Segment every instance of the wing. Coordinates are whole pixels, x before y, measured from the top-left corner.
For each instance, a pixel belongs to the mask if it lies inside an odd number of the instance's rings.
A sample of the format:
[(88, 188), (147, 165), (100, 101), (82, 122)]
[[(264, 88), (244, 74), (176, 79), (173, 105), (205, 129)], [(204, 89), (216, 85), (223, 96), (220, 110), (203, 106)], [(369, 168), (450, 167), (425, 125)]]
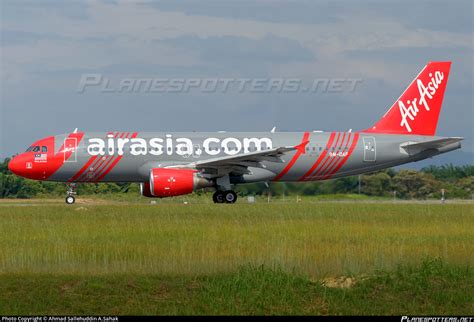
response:
[(234, 155), (232, 156), (227, 156), (212, 158), (189, 163), (182, 165), (172, 165), (167, 168), (192, 168), (200, 170), (213, 169), (215, 171), (205, 171), (205, 172), (214, 174), (214, 176), (220, 176), (231, 173), (240, 174), (244, 174), (249, 173), (248, 167), (254, 167), (265, 168), (265, 166), (262, 162), (264, 161), (281, 163), (284, 162), (281, 158), (282, 155), (297, 150), (303, 154), (305, 151), (305, 147), (309, 141), (306, 141), (296, 146), (286, 146), (265, 150)]

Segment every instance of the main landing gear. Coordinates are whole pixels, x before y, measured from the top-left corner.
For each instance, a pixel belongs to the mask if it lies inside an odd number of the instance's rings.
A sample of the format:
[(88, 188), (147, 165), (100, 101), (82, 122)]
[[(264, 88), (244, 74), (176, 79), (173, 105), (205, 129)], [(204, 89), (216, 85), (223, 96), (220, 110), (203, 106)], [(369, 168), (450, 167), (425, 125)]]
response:
[(213, 195), (213, 199), (214, 203), (227, 203), (231, 204), (236, 202), (237, 198), (237, 194), (233, 191), (232, 192), (231, 187), (229, 175), (225, 175), (216, 179), (216, 186), (215, 184), (216, 191)]
[(228, 191), (216, 191), (213, 195), (213, 199), (214, 203), (235, 203), (237, 199), (237, 195), (234, 191), (230, 190), (226, 190)]
[(70, 183), (72, 184), (67, 184), (67, 195), (65, 199), (66, 204), (73, 204), (75, 203), (75, 199), (76, 191), (75, 192), (76, 184), (74, 183)]

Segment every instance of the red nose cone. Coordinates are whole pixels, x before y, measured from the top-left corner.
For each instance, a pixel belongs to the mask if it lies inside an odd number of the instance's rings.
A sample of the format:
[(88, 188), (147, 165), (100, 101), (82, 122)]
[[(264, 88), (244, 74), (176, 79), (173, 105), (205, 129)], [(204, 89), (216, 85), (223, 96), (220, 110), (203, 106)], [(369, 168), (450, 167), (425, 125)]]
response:
[(8, 167), (11, 172), (19, 176), (31, 179), (42, 180), (46, 179), (46, 163), (42, 163), (34, 162), (34, 154), (30, 153), (24, 153), (14, 157), (9, 163)]
[(26, 164), (24, 162), (22, 165), (20, 158), (21, 160), (20, 156), (15, 156), (17, 157), (12, 158), (9, 163), (8, 166), (9, 170), (13, 173), (17, 175), (21, 176), (21, 169), (23, 165), (23, 169), (26, 168)]

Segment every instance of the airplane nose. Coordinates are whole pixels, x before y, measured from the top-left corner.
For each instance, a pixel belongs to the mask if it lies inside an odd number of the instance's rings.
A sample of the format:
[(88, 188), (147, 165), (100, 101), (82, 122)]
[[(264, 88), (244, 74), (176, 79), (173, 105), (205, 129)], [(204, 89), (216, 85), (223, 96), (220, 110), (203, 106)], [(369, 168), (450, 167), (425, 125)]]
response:
[(21, 163), (20, 158), (19, 156), (15, 156), (9, 161), (8, 165), (8, 169), (13, 173), (17, 175), (21, 175), (20, 164)]
[(11, 159), (8, 165), (9, 170), (16, 175), (26, 178), (30, 179), (39, 180), (43, 180), (47, 179), (48, 175), (48, 162), (40, 162), (35, 159), (40, 158), (27, 153), (22, 154), (18, 155)]

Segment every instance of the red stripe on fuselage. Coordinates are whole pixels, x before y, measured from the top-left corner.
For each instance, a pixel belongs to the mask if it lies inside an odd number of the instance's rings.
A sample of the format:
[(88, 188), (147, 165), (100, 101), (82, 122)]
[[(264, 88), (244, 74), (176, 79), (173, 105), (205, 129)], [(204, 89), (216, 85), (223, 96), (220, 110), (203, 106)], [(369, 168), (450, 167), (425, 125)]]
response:
[(358, 142), (359, 137), (359, 133), (356, 132), (354, 135), (354, 138), (350, 147), (348, 153), (335, 169), (328, 175), (323, 178), (324, 179), (328, 179), (330, 178), (339, 171), (339, 170), (345, 163), (351, 155), (353, 152)]
[[(97, 181), (97, 179), (101, 174), (102, 171), (104, 171), (115, 157), (114, 155), (109, 155), (105, 156), (102, 156), (100, 162), (98, 162), (93, 176), (90, 176), (90, 178), (86, 178), (86, 181)], [(114, 132), (114, 138), (115, 138), (119, 137), (119, 133), (122, 139), (125, 133), (124, 131), (121, 135), (120, 132), (116, 132), (115, 134)]]
[[(70, 150), (65, 150), (64, 141), (59, 150), (53, 157), (48, 160), (47, 165), (45, 177), (41, 179), (46, 180), (57, 171), (59, 170), (64, 163), (66, 161), (70, 158), (73, 152)], [(76, 149), (75, 153), (77, 153), (77, 147), (81, 141), (84, 135), (84, 132), (80, 132), (76, 133), (70, 133), (66, 139), (76, 138)], [(52, 149), (54, 150), (54, 141), (53, 139)]]
[(96, 175), (95, 176), (90, 178), (88, 181), (98, 182), (102, 172), (109, 167), (109, 166), (114, 158), (114, 156), (106, 156), (108, 157), (103, 157), (103, 161), (102, 162), (99, 166), (96, 171)]
[[(89, 165), (82, 174), (82, 175), (77, 178), (77, 181), (81, 182), (90, 180), (91, 174), (92, 172), (93, 174), (96, 168), (97, 170), (97, 166), (102, 163), (101, 161), (105, 160), (106, 157), (99, 157), (97, 154), (96, 156), (92, 156), (91, 158), (94, 162), (91, 164), (89, 164)], [(114, 134), (114, 136), (115, 136), (114, 132), (108, 132), (107, 135)]]
[[(287, 165), (273, 180), (273, 181), (277, 181), (281, 179), (293, 166), (296, 162), (303, 152), (302, 152), (299, 150), (297, 150), (295, 154), (288, 164)], [(310, 142), (308, 141), (310, 133), (305, 131), (301, 141), (301, 144), (305, 142)]]
[[(77, 181), (82, 182), (86, 182), (92, 180), (99, 166), (104, 162), (107, 157), (103, 156), (99, 156), (97, 155), (90, 158), (95, 160), (85, 171), (80, 177), (78, 177)], [(115, 138), (118, 134), (118, 131), (117, 133), (113, 132), (108, 132), (106, 136), (107, 139), (107, 136), (112, 134)]]
[[(331, 171), (334, 167), (342, 158), (337, 156), (339, 155), (338, 154), (341, 150), (343, 145), (344, 145), (346, 134), (346, 132), (344, 132), (340, 145), (336, 148), (338, 149), (334, 151), (332, 155), (330, 151), (331, 160), (328, 164), (326, 168), (319, 173), (319, 176), (326, 174), (331, 172)], [(347, 147), (349, 140), (347, 140), (346, 144), (346, 148)]]
[[(336, 162), (333, 163), (331, 167), (327, 170), (326, 174), (331, 174), (336, 167), (341, 163), (345, 156), (341, 157), (338, 156), (335, 160)], [(352, 133), (349, 132), (347, 140), (343, 149), (342, 148), (342, 151), (346, 151), (348, 147), (349, 145), (350, 147), (351, 137)], [(341, 150), (340, 148), (338, 151), (338, 154)], [(353, 137), (352, 138), (353, 140)]]
[(326, 158), (319, 168), (311, 177), (318, 175), (325, 172), (334, 159), (334, 157), (330, 154), (332, 153), (340, 146), (341, 142), (339, 141), (341, 137), (341, 135), (338, 131), (336, 142), (332, 148), (330, 148)]
[[(97, 182), (103, 179), (118, 163), (121, 159), (122, 159), (123, 155), (120, 155), (113, 161), (109, 168), (98, 177), (95, 181)], [(131, 137), (132, 138), (136, 138), (138, 133), (139, 132), (134, 132)], [(128, 137), (128, 134), (127, 135)]]
[(78, 172), (67, 181), (69, 182), (73, 182), (75, 181), (82, 176), (83, 173), (90, 167), (92, 163), (96, 160), (97, 156), (92, 156)]
[(305, 175), (302, 176), (299, 180), (299, 181), (303, 181), (306, 180), (307, 177), (311, 175), (311, 174), (318, 166), (322, 160), (323, 160), (327, 153), (327, 151), (332, 144), (334, 140), (335, 136), (335, 132), (332, 132), (328, 140), (325, 148), (316, 161), (311, 168), (307, 171)]
[[(318, 168), (317, 167), (313, 174), (306, 178), (305, 180), (311, 180), (312, 177), (320, 173), (321, 170), (326, 167), (327, 162), (330, 160), (330, 151), (334, 149), (340, 136), (340, 134), (336, 132), (334, 132), (335, 134), (335, 140), (333, 140), (333, 143), (335, 143), (328, 146), (326, 151), (325, 156)], [(337, 133), (337, 137), (336, 135)]]

